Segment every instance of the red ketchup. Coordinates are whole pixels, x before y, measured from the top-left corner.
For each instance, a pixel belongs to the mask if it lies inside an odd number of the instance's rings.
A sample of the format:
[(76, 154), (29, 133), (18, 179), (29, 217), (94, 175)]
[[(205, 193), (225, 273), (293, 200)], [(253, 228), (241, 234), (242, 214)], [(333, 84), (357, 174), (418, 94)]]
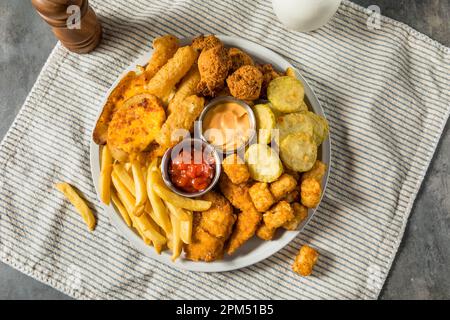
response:
[(215, 174), (215, 161), (213, 155), (207, 156), (200, 150), (187, 151), (183, 150), (175, 157), (171, 161), (169, 167), (169, 173), (172, 183), (178, 188), (186, 192), (193, 193), (205, 190), (211, 183)]

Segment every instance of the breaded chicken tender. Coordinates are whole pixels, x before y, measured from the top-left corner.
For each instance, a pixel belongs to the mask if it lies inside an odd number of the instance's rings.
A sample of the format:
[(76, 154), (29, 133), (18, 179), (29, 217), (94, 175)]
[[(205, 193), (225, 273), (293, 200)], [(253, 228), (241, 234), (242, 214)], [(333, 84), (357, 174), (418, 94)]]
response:
[(152, 44), (154, 51), (150, 60), (145, 68), (144, 77), (146, 81), (150, 80), (160, 69), (175, 53), (179, 47), (179, 40), (175, 36), (171, 35), (166, 35), (154, 39)]
[(231, 181), (232, 183), (237, 184), (243, 183), (248, 181), (250, 177), (250, 174), (247, 166), (243, 160), (236, 154), (231, 154), (226, 157), (222, 162), (222, 166), (225, 173)]
[(263, 75), (263, 80), (262, 84), (260, 97), (264, 98), (267, 97), (267, 88), (270, 82), (274, 79), (280, 76), (281, 76), (281, 74), (274, 70), (273, 66), (270, 64), (266, 64), (262, 65), (257, 66)]
[(280, 202), (276, 204), (273, 208), (266, 212), (263, 216), (264, 223), (268, 228), (275, 229), (281, 227), (285, 223), (290, 220), (294, 218), (294, 211), (288, 202), (284, 201), (280, 201)]
[(231, 61), (231, 67), (229, 72), (232, 73), (241, 67), (245, 65), (254, 65), (253, 59), (246, 53), (241, 50), (237, 48), (229, 48), (228, 51)]
[(268, 210), (275, 202), (275, 200), (273, 196), (270, 191), (267, 183), (259, 182), (257, 182), (251, 186), (249, 190), (249, 193), (253, 203), (258, 212), (264, 212)]
[(202, 213), (194, 213), (194, 217), (192, 235), (190, 244), (185, 244), (184, 249), (187, 259), (195, 261), (203, 261), (208, 262), (216, 260), (221, 259), (223, 255), (224, 244), (223, 240), (215, 237), (204, 230), (200, 226), (201, 217)]
[(304, 206), (299, 203), (292, 203), (291, 206), (293, 208), (294, 214), (294, 218), (290, 220), (283, 224), (283, 227), (288, 230), (296, 230), (300, 224), (301, 223), (308, 217), (308, 208)]
[(218, 193), (211, 191), (201, 197), (202, 200), (211, 201), (212, 205), (210, 209), (201, 213), (200, 227), (204, 230), (215, 237), (226, 240), (232, 232), (232, 228), (234, 224), (237, 216), (233, 213), (233, 209), (229, 201), (224, 197)]
[(309, 171), (303, 173), (301, 179), (303, 181), (309, 178), (316, 180), (320, 183), (322, 179), (325, 174), (327, 166), (322, 162), (320, 160), (316, 160), (316, 161), (313, 166)]
[(197, 92), (202, 95), (214, 97), (224, 88), (224, 84), (231, 64), (231, 61), (227, 51), (222, 45), (219, 45), (202, 51), (198, 59), (198, 66), (201, 78), (201, 79), (197, 87)]
[(292, 266), (293, 271), (303, 276), (308, 276), (312, 273), (314, 265), (315, 265), (319, 256), (318, 252), (314, 249), (304, 244), (299, 251)]
[(275, 181), (270, 184), (270, 190), (276, 200), (279, 200), (286, 196), (289, 193), (295, 189), (297, 185), (297, 182), (294, 177), (288, 174), (284, 173)]
[(239, 213), (237, 219), (235, 227), (230, 237), (226, 250), (229, 255), (236, 251), (239, 247), (253, 236), (256, 232), (257, 228), (261, 221), (262, 215), (253, 208)]
[(321, 196), (321, 187), (320, 183), (316, 180), (314, 179), (308, 178), (304, 180), (303, 180), (301, 184), (300, 191), (301, 189), (301, 203), (305, 206), (309, 208), (314, 208), (319, 204)]
[(266, 226), (263, 222), (259, 227), (256, 232), (256, 235), (261, 239), (266, 241), (271, 240), (272, 240), (275, 234), (276, 230), (277, 229), (270, 228)]
[(223, 174), (220, 177), (219, 184), (220, 190), (225, 197), (230, 201), (232, 205), (242, 211), (252, 210), (256, 210), (249, 194), (249, 190), (250, 186), (248, 183), (234, 184), (230, 180), (227, 175)]
[(244, 65), (231, 74), (227, 79), (227, 84), (230, 90), (230, 93), (236, 98), (244, 100), (250, 100), (250, 101), (258, 99), (260, 95), (263, 79), (263, 75), (257, 67), (249, 65)]
[(167, 111), (169, 115), (174, 112), (180, 111), (181, 105), (184, 100), (188, 97), (196, 94), (197, 90), (197, 86), (200, 80), (200, 75), (197, 64), (194, 64), (189, 71), (183, 78), (178, 86), (174, 96), (170, 101), (168, 106)]
[(196, 51), (201, 52), (202, 50), (206, 50), (212, 48), (216, 46), (223, 45), (221, 41), (216, 36), (212, 35), (204, 36), (205, 35), (201, 35), (192, 40), (192, 46)]

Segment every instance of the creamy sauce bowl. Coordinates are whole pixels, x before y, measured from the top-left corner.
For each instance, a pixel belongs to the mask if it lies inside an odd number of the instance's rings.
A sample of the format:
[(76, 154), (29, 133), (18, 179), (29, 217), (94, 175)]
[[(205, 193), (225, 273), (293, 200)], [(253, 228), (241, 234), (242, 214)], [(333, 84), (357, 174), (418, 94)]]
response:
[(218, 152), (225, 154), (233, 153), (246, 147), (250, 142), (254, 140), (256, 133), (256, 120), (253, 112), (249, 105), (243, 101), (230, 96), (224, 96), (213, 99), (203, 110), (199, 117), (199, 119), (196, 123), (196, 134), (204, 141), (215, 147)]

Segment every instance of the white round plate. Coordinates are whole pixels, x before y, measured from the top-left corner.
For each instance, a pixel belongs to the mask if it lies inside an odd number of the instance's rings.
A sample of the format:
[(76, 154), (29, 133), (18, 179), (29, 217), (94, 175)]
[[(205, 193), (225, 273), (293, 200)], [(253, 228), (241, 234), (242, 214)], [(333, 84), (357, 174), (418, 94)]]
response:
[[(256, 263), (278, 252), (298, 235), (314, 214), (315, 210), (309, 210), (308, 218), (304, 221), (297, 231), (278, 230), (276, 239), (269, 241), (262, 241), (255, 236), (241, 247), (231, 256), (225, 254), (223, 260), (211, 262), (195, 262), (184, 259), (183, 255), (174, 263), (170, 260), (171, 254), (167, 251), (160, 255), (156, 254), (153, 248), (146, 245), (140, 237), (131, 229), (125, 223), (113, 205), (104, 206), (106, 212), (111, 218), (113, 223), (122, 235), (130, 241), (133, 246), (143, 254), (166, 264), (183, 269), (200, 272), (222, 272), (242, 268)], [(236, 37), (224, 36), (218, 36), (227, 47), (239, 47), (249, 54), (259, 63), (271, 63), (276, 70), (283, 71), (288, 67), (293, 67), (283, 57), (260, 45), (247, 40)], [(91, 138), (90, 151), (90, 159), (92, 178), (98, 195), (98, 184), (100, 169), (100, 148)], [(128, 67), (105, 94), (103, 101), (99, 106), (98, 116), (99, 116), (107, 99), (111, 92), (125, 74), (130, 71), (135, 70), (136, 65), (145, 65), (151, 57), (152, 50), (151, 49)], [(321, 106), (315, 94), (304, 78), (297, 71), (297, 76), (304, 84), (306, 97), (312, 110), (317, 114), (324, 116)], [(327, 171), (323, 181), (322, 189), (325, 193), (330, 167), (330, 141), (328, 137), (319, 148), (319, 157), (327, 166)], [(181, 39), (181, 45), (190, 45), (192, 38)]]

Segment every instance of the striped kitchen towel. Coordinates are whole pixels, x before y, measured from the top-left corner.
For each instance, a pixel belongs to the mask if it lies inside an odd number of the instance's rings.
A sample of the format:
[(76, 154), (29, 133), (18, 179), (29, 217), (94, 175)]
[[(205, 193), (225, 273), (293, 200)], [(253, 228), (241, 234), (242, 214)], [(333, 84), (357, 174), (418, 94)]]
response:
[[(0, 149), (0, 259), (23, 272), (76, 298), (193, 298), (216, 299), (234, 298), (323, 299), (375, 299), (380, 292), (398, 248), (413, 203), (449, 114), (450, 104), (450, 53), (448, 49), (405, 25), (383, 17), (379, 28), (368, 28), (369, 11), (345, 0), (331, 22), (317, 31), (305, 34), (286, 30), (275, 18), (269, 0), (246, 1), (217, 0), (205, 2), (200, 0), (149, 0), (109, 1), (91, 0), (104, 26), (104, 40), (96, 51), (87, 55), (72, 54), (58, 44), (49, 58), (18, 116), (2, 143)], [(98, 202), (91, 179), (89, 163), (89, 147), (91, 131), (104, 94), (123, 69), (149, 49), (153, 38), (168, 33), (182, 37), (212, 33), (238, 36), (258, 43), (282, 55), (301, 71), (315, 90), (329, 120), (332, 143), (331, 174), (327, 192), (319, 210), (298, 238), (275, 255), (255, 265), (236, 271), (212, 274), (183, 271), (157, 262), (140, 254), (113, 228)], [(98, 218), (97, 230), (90, 234), (74, 210), (53, 187), (54, 182), (63, 180), (72, 182), (91, 202)], [(291, 271), (291, 264), (298, 249), (304, 242), (318, 249), (320, 257), (311, 277), (302, 278)]]

